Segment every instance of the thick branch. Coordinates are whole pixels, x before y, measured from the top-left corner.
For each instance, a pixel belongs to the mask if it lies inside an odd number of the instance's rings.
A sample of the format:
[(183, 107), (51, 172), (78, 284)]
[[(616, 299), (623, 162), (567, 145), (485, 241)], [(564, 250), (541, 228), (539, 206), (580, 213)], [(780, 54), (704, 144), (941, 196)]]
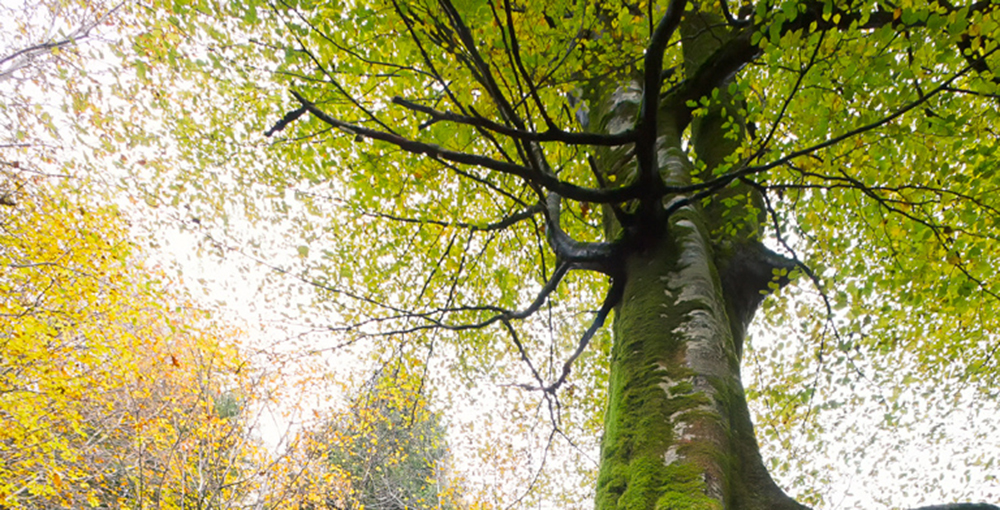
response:
[[(720, 189), (737, 179), (765, 171), (785, 164), (797, 158), (808, 155), (823, 149), (830, 147), (853, 137), (878, 128), (891, 122), (924, 103), (939, 93), (948, 89), (953, 82), (973, 69), (974, 65), (970, 64), (921, 97), (903, 106), (891, 114), (877, 121), (864, 125), (808, 147), (790, 153), (766, 164), (742, 167), (705, 182), (682, 186), (665, 186), (666, 193), (686, 193), (704, 190)], [(1000, 47), (992, 50), (981, 58), (984, 59), (998, 51)], [(689, 201), (692, 199), (683, 199)]]
[(624, 187), (609, 189), (588, 188), (560, 180), (555, 175), (512, 163), (481, 156), (446, 149), (437, 145), (411, 140), (395, 134), (366, 128), (341, 121), (330, 116), (295, 91), (291, 92), (303, 107), (324, 123), (350, 133), (389, 143), (405, 151), (415, 154), (424, 154), (431, 157), (462, 164), (479, 166), (499, 172), (517, 176), (533, 184), (541, 186), (560, 195), (574, 200), (598, 203), (616, 203), (638, 198), (640, 187), (636, 184)]
[[(718, 87), (730, 77), (755, 59), (762, 51), (759, 44), (752, 44), (753, 33), (767, 34), (770, 30), (768, 25), (756, 25), (747, 27), (720, 48), (690, 77), (681, 82), (664, 100), (684, 115), (679, 115), (677, 121), (679, 128), (683, 128), (690, 120), (690, 110), (684, 106), (689, 101), (696, 100)], [(834, 7), (830, 15), (824, 16), (824, 2), (808, 2), (793, 22), (786, 22), (781, 25), (781, 34), (802, 30), (810, 32), (820, 32), (851, 29), (872, 30), (888, 25), (914, 27), (924, 26), (925, 22), (919, 21), (907, 24), (893, 12), (880, 9), (868, 14), (864, 24), (858, 24), (864, 16), (860, 11), (851, 11)], [(964, 7), (956, 7), (945, 4), (946, 14), (968, 9), (968, 13), (988, 12), (997, 5), (989, 0), (981, 0)], [(985, 58), (975, 58), (963, 53), (976, 70), (984, 69)]]
[(738, 19), (733, 16), (728, 5), (728, 0), (720, 0), (721, 7), (724, 17), (729, 25), (735, 27), (744, 27), (748, 25), (752, 22), (752, 18), (742, 18)]
[(640, 176), (638, 182), (645, 190), (656, 192), (660, 183), (656, 159), (657, 118), (660, 107), (660, 94), (662, 79), (663, 59), (667, 44), (679, 25), (686, 5), (686, 0), (671, 0), (666, 12), (658, 24), (647, 47), (644, 62), (643, 95), (638, 124), (638, 138), (636, 144), (636, 152)]
[(557, 256), (557, 259), (570, 265), (572, 269), (580, 269), (591, 270), (610, 275), (615, 274), (615, 267), (617, 244), (605, 242), (582, 242), (574, 239), (561, 229), (560, 223), (561, 197), (555, 193), (550, 193), (546, 199), (547, 219), (546, 217), (547, 236), (549, 244)]
[(750, 27), (745, 29), (721, 47), (702, 64), (693, 75), (685, 79), (664, 98), (664, 102), (673, 110), (678, 113), (676, 129), (680, 130), (691, 121), (690, 108), (686, 106), (689, 101), (696, 101), (719, 86), (759, 55), (760, 49), (750, 42), (756, 28)]

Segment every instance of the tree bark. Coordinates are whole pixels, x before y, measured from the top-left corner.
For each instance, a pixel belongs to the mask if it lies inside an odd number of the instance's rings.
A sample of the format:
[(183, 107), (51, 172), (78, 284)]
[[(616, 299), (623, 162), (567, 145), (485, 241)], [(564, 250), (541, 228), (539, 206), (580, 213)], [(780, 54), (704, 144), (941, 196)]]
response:
[[(763, 247), (764, 202), (756, 189), (735, 181), (711, 196), (708, 203), (682, 195), (667, 195), (651, 206), (640, 199), (617, 211), (605, 207), (605, 240), (625, 245), (620, 278), (625, 278), (624, 293), (615, 311), (608, 403), (595, 508), (602, 510), (662, 509), (793, 510), (807, 508), (786, 495), (774, 482), (762, 461), (740, 376), (742, 346), (746, 330), (765, 294), (787, 283), (795, 263)], [(714, 101), (692, 120), (691, 112), (669, 101), (660, 101), (656, 126), (656, 163), (658, 176), (667, 187), (710, 181), (717, 170), (732, 162), (745, 134), (744, 101), (729, 91), (733, 76), (722, 76), (715, 81), (716, 90), (697, 91)], [(585, 98), (592, 105), (589, 130), (615, 135), (636, 126), (644, 95), (641, 78), (634, 76), (590, 87), (606, 95)], [(680, 24), (685, 76), (706, 76), (700, 66), (712, 66), (713, 54), (737, 36), (722, 18), (691, 10)], [(624, 186), (644, 177), (631, 147), (598, 149), (597, 170), (609, 187)], [(956, 504), (927, 507), (917, 510), (1000, 510), (987, 504)], [(620, 225), (620, 218), (639, 218), (638, 224)], [(697, 167), (688, 157), (697, 153)]]
[[(759, 196), (744, 186), (730, 186), (705, 207), (697, 199), (680, 206), (675, 202), (689, 197), (669, 196), (655, 206), (670, 213), (662, 221), (630, 230), (612, 220), (605, 226), (609, 242), (630, 235), (624, 262), (625, 293), (616, 310), (609, 393), (597, 494), (597, 509), (804, 509), (774, 484), (761, 459), (740, 378), (740, 361), (744, 331), (773, 278), (774, 269), (791, 269), (791, 263), (760, 245)], [(700, 157), (704, 174), (697, 176), (681, 141), (685, 127), (669, 106), (660, 106), (656, 150), (659, 176), (666, 185), (684, 185), (708, 177), (741, 143), (731, 133), (743, 134), (737, 102), (723, 88), (718, 102), (690, 127), (691, 145)], [(590, 128), (612, 134), (631, 127), (642, 98), (640, 81), (635, 80), (602, 98), (590, 98), (598, 106)], [(690, 75), (727, 37), (726, 33), (705, 27), (720, 26), (717, 21), (691, 15), (683, 23), (685, 66)], [(606, 180), (621, 185), (636, 179), (637, 168), (626, 148), (599, 152), (599, 166)]]

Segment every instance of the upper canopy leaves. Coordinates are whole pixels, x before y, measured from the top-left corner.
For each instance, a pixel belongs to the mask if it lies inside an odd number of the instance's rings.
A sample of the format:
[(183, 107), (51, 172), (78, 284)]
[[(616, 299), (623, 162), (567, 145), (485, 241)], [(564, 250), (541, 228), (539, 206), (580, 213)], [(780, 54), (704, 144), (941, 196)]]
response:
[[(170, 5), (175, 15), (159, 28), (182, 42), (167, 48), (139, 39), (137, 65), (178, 62), (146, 77), (176, 110), (164, 113), (165, 128), (185, 142), (174, 148), (202, 166), (163, 169), (160, 192), (197, 210), (200, 219), (238, 215), (279, 224), (272, 235), (253, 240), (231, 233), (231, 243), (247, 248), (294, 236), (287, 260), (267, 254), (269, 262), (321, 288), (337, 332), (383, 338), (382, 348), (396, 348), (395, 335), (408, 332), (406, 349), (447, 350), (461, 376), (549, 388), (564, 375), (564, 362), (581, 352), (569, 383), (592, 389), (605, 373), (605, 342), (580, 352), (578, 342), (608, 286), (600, 278), (567, 267), (608, 271), (621, 239), (603, 239), (602, 218), (613, 215), (622, 224), (643, 219), (643, 205), (699, 202), (718, 213), (720, 239), (739, 230), (739, 216), (760, 207), (769, 229), (764, 238), (801, 262), (810, 277), (793, 291), (804, 298), (770, 315), (773, 328), (789, 324), (792, 311), (811, 319), (787, 361), (801, 371), (773, 387), (799, 409), (812, 409), (817, 385), (831, 387), (842, 364), (854, 366), (845, 380), (870, 377), (879, 360), (902, 360), (921, 377), (996, 387), (997, 320), (990, 311), (1000, 291), (996, 281), (999, 177), (996, 172), (998, 104), (997, 2), (985, 0), (964, 4), (904, 1), (709, 3), (510, 2), (388, 1), (370, 2), (278, 2), (270, 4)], [(656, 128), (671, 132), (694, 169), (692, 183), (663, 182), (653, 171), (660, 157)], [(725, 34), (704, 54), (695, 56), (697, 36), (674, 31), (672, 19), (704, 14), (707, 34)], [(698, 143), (691, 124), (717, 118), (728, 148), (715, 154)], [(604, 395), (590, 389), (588, 395), (562, 393), (563, 404), (599, 407)], [(765, 200), (747, 207), (732, 191), (739, 185), (757, 190)], [(619, 156), (622, 165), (603, 169), (590, 157), (603, 151)], [(589, 415), (563, 426), (571, 434), (596, 425)], [(621, 113), (629, 121), (609, 124), (597, 111)], [(440, 328), (464, 331), (454, 338), (439, 336)], [(620, 86), (622, 102), (605, 103)], [(288, 111), (287, 125), (274, 125)]]

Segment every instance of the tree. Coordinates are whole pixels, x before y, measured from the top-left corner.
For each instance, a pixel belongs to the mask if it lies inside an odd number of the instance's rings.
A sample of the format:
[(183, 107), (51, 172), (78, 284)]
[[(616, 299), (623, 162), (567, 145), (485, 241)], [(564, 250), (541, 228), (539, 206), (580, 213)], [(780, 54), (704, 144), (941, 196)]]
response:
[(0, 210), (0, 289), (0, 464), (0, 505), (4, 508), (79, 508), (102, 505), (110, 507), (154, 505), (158, 508), (225, 508), (244, 501), (255, 480), (243, 471), (261, 460), (233, 395), (252, 395), (237, 346), (234, 333), (212, 325), (202, 313), (176, 295), (166, 300), (160, 274), (144, 268), (127, 239), (125, 222), (114, 208), (87, 203), (66, 189), (36, 183), (23, 187), (17, 204)]
[[(770, 326), (803, 324), (799, 350), (782, 360), (795, 368), (780, 386), (755, 388), (755, 394), (792, 408), (783, 422), (802, 423), (814, 412), (863, 399), (860, 381), (891, 382), (889, 366), (905, 371), (903, 386), (932, 380), (947, 396), (969, 391), (996, 407), (997, 320), (989, 310), (996, 299), (996, 204), (997, 3), (987, 0), (958, 5), (948, 2), (692, 2), (389, 2), (238, 4), (225, 11), (176, 3), (172, 31), (183, 41), (168, 58), (196, 55), (204, 33), (215, 40), (206, 58), (162, 71), (209, 86), (170, 92), (202, 99), (199, 115), (177, 115), (166, 127), (189, 139), (195, 132), (209, 139), (185, 149), (213, 169), (175, 177), (175, 199), (213, 204), (224, 185), (266, 197), (287, 223), (301, 232), (297, 269), (276, 256), (268, 263), (323, 290), (340, 332), (382, 340), (376, 345), (409, 356), (444, 352), (460, 378), (519, 382), (506, 386), (531, 391), (549, 413), (554, 437), (579, 439), (596, 421), (580, 407), (604, 408), (596, 499), (598, 508), (803, 508), (776, 485), (759, 451), (741, 374), (749, 326), (764, 297), (798, 278), (788, 307), (771, 304)], [(262, 150), (244, 146), (269, 125), (277, 150), (293, 167), (256, 164)], [(267, 98), (277, 87), (261, 82), (267, 71), (295, 98), (279, 122)], [(878, 397), (888, 425), (907, 413), (894, 390)], [(213, 179), (227, 164), (239, 169), (238, 179)], [(613, 311), (612, 342), (597, 333)], [(308, 214), (333, 218), (309, 223)]]
[(313, 408), (314, 422), (302, 427), (286, 454), (292, 461), (285, 463), (285, 479), (277, 480), (269, 494), (273, 508), (319, 508), (393, 510), (412, 508), (446, 509), (470, 507), (470, 501), (461, 501), (458, 489), (459, 482), (449, 471), (445, 428), (438, 413), (430, 409), (421, 378), (408, 366), (384, 367), (353, 391), (345, 406), (325, 413)]
[(6, 205), (16, 202), (16, 196), (24, 182), (12, 177), (37, 176), (52, 170), (50, 163), (64, 156), (57, 151), (71, 137), (67, 125), (56, 118), (60, 109), (73, 114), (77, 123), (85, 129), (99, 125), (102, 115), (93, 110), (92, 103), (101, 92), (93, 87), (84, 64), (89, 62), (89, 71), (98, 75), (94, 59), (87, 59), (86, 43), (102, 37), (106, 25), (111, 24), (124, 2), (114, 4), (100, 1), (60, 2), (12, 1), (0, 6), (0, 93), (4, 106), (0, 113), (0, 171), (5, 179), (4, 185), (15, 187), (0, 189), (0, 201)]
[(344, 474), (347, 490), (332, 492), (328, 498), (333, 501), (350, 501), (352, 507), (376, 510), (404, 510), (408, 508), (448, 508), (447, 501), (452, 498), (445, 472), (447, 452), (445, 433), (437, 415), (429, 409), (427, 399), (420, 394), (420, 379), (397, 367), (392, 373), (378, 374), (355, 396), (347, 413), (330, 418), (310, 441), (326, 460), (328, 468)]

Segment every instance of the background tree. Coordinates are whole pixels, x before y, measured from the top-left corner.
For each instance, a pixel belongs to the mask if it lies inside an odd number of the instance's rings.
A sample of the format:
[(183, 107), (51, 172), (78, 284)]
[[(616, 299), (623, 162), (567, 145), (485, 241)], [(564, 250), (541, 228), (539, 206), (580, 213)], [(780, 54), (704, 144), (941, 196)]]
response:
[(303, 427), (291, 446), (284, 480), (278, 480), (269, 494), (274, 508), (400, 509), (413, 508), (473, 508), (474, 502), (458, 497), (460, 482), (450, 471), (445, 432), (439, 414), (431, 409), (418, 371), (412, 367), (385, 366), (352, 391), (349, 401), (328, 412), (312, 409), (313, 422)]
[(331, 469), (345, 474), (347, 493), (331, 494), (333, 501), (351, 501), (349, 508), (365, 508), (377, 510), (397, 510), (411, 508), (451, 508), (447, 501), (454, 498), (447, 476), (447, 447), (444, 430), (436, 413), (429, 409), (427, 399), (421, 394), (421, 378), (397, 366), (374, 376), (354, 397), (346, 413), (329, 418), (309, 441)]
[[(104, 117), (93, 105), (104, 94), (95, 85), (94, 77), (100, 74), (95, 45), (89, 45), (111, 30), (125, 29), (123, 24), (119, 26), (117, 16), (124, 4), (98, 1), (76, 2), (12, 2), (0, 6), (0, 93), (4, 106), (0, 111), (0, 170), (4, 179), (0, 202), (8, 205), (16, 201), (17, 193), (30, 177), (56, 173), (63, 175), (72, 169), (54, 164), (67, 156), (59, 150), (74, 137), (70, 126), (77, 125), (92, 128), (99, 126)], [(60, 118), (60, 111), (70, 113), (74, 122), (68, 125), (65, 117)]]
[(114, 208), (96, 206), (74, 197), (63, 188), (34, 185), (22, 191), (18, 204), (0, 209), (0, 265), (3, 269), (0, 297), (0, 446), (0, 504), (5, 508), (79, 508), (98, 505), (170, 508), (224, 508), (243, 503), (255, 480), (244, 471), (262, 458), (232, 395), (251, 395), (250, 372), (236, 346), (237, 333), (214, 326), (203, 313), (176, 298), (165, 299), (161, 276), (144, 268), (128, 241), (124, 221)]
[[(926, 419), (925, 411), (965, 398), (965, 406), (996, 410), (996, 319), (989, 304), (996, 298), (995, 188), (997, 3), (764, 1), (731, 6), (724, 2), (439, 2), (237, 4), (217, 9), (178, 2), (136, 46), (135, 66), (178, 61), (151, 71), (147, 82), (182, 106), (165, 115), (164, 127), (186, 143), (179, 150), (207, 170), (172, 174), (167, 167), (143, 190), (220, 220), (204, 227), (223, 232), (235, 208), (225, 197), (239, 197), (242, 216), (278, 218), (282, 239), (297, 231), (288, 258), (238, 231), (225, 240), (318, 287), (335, 331), (370, 338), (382, 353), (421, 358), (453, 379), (456, 400), (491, 391), (506, 416), (549, 419), (551, 434), (527, 434), (529, 446), (541, 438), (545, 454), (562, 444), (566, 454), (584, 459), (602, 434), (599, 473), (593, 483), (598, 508), (801, 508), (774, 483), (757, 446), (741, 375), (745, 359), (768, 365), (781, 382), (755, 387), (772, 438), (829, 410), (880, 410), (884, 429)], [(768, 324), (782, 340), (747, 359), (747, 329), (763, 297), (802, 274), (787, 307), (772, 306)], [(511, 499), (556, 498), (552, 470), (531, 470)], [(273, 148), (288, 164), (261, 164), (264, 131), (280, 137)], [(279, 122), (275, 93), (289, 86), (294, 99)], [(614, 309), (613, 341), (598, 332)], [(770, 467), (800, 466), (802, 458), (779, 458)], [(804, 501), (818, 501), (807, 485), (795, 484)], [(983, 413), (980, 430), (994, 431), (995, 418)], [(996, 452), (968, 460), (992, 465)], [(997, 494), (985, 485), (978, 498)]]
[(161, 216), (139, 205), (151, 197), (121, 195), (117, 169), (157, 165), (159, 160), (139, 152), (143, 133), (127, 122), (141, 117), (140, 125), (150, 121), (136, 95), (113, 94), (124, 89), (134, 92), (141, 68), (119, 69), (110, 55), (129, 47), (130, 36), (146, 28), (135, 24), (137, 4), (122, 2), (32, 2), (5, 2), (0, 8), (0, 206), (0, 302), (0, 336), (4, 350), (0, 357), (0, 481), (0, 508), (82, 508), (87, 506), (165, 508), (229, 508), (263, 503), (270, 476), (284, 465), (262, 446), (260, 420), (265, 407), (273, 404), (275, 375), (254, 362), (245, 332), (220, 325), (224, 320), (206, 313), (206, 305), (177, 288), (182, 278), (170, 279), (158, 263), (167, 257), (139, 246), (145, 232), (155, 247), (184, 241), (172, 230), (147, 228)]

